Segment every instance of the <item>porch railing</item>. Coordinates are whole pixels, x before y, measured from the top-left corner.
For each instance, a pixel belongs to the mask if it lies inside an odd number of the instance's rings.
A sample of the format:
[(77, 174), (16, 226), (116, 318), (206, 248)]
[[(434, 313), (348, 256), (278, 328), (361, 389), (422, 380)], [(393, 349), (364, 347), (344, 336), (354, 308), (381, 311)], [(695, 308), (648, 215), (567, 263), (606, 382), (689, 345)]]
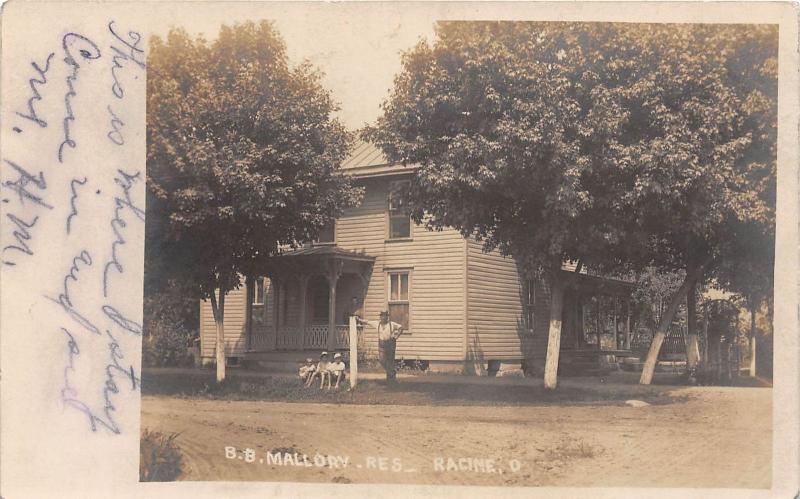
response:
[(303, 348), (310, 349), (322, 349), (327, 348), (327, 337), (328, 325), (324, 324), (313, 324), (305, 326), (305, 331)]
[(294, 350), (301, 349), (301, 345), (300, 342), (302, 338), (300, 326), (286, 325), (279, 328), (276, 340), (276, 349), (281, 350)]
[[(302, 328), (296, 325), (287, 325), (279, 326), (275, 340), (275, 350), (324, 350), (328, 348), (328, 324), (310, 324)], [(349, 349), (349, 325), (335, 325), (334, 332), (336, 349)], [(255, 350), (269, 350), (270, 338), (270, 333), (266, 331), (262, 334), (254, 335), (253, 346)], [(359, 339), (363, 333), (363, 328), (358, 327)]]
[[(673, 324), (669, 328), (660, 351), (661, 354), (680, 354), (686, 352), (686, 331), (685, 327)], [(638, 331), (631, 335), (631, 350), (641, 352), (646, 352), (649, 348), (653, 337), (653, 333), (649, 331)]]

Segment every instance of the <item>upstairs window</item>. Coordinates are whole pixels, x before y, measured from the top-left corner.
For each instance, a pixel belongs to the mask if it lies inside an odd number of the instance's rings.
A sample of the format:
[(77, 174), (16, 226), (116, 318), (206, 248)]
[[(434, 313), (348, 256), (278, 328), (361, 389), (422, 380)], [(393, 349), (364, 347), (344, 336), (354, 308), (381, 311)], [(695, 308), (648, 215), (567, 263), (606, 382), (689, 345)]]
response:
[(318, 237), (314, 244), (335, 244), (335, 220), (333, 220), (325, 227), (319, 231)]
[(405, 330), (409, 330), (410, 302), (410, 274), (408, 271), (388, 272), (388, 305), (389, 317), (391, 321), (402, 325)]
[(407, 181), (395, 181), (390, 184), (388, 199), (388, 214), (389, 222), (388, 239), (406, 239), (411, 237), (411, 223), (407, 200), (407, 191), (411, 183)]

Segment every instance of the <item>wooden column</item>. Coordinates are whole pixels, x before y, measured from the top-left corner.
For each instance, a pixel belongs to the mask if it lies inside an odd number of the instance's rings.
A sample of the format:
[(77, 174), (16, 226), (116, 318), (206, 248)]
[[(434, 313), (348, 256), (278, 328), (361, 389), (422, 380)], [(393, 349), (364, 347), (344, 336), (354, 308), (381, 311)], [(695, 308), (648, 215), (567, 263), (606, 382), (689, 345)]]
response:
[(624, 327), (625, 327), (625, 349), (628, 350), (630, 349), (631, 333), (631, 320), (630, 299), (626, 299), (625, 301), (626, 319)]
[(349, 321), (349, 342), (350, 386), (352, 390), (356, 387), (358, 379), (358, 371), (357, 330), (357, 324), (355, 316), (350, 316)]
[(601, 344), (602, 332), (601, 314), (602, 302), (602, 295), (595, 295), (596, 297), (595, 324), (596, 329), (597, 349), (602, 350)]
[(246, 350), (248, 351), (252, 350), (252, 333), (253, 325), (252, 316), (253, 310), (252, 306), (253, 302), (255, 287), (255, 279), (249, 275), (245, 281), (246, 300), (245, 307), (245, 323), (246, 345)]
[(335, 329), (336, 323), (336, 289), (338, 280), (340, 275), (343, 262), (339, 260), (329, 260), (328, 272), (329, 294), (329, 309), (328, 320), (327, 347), (329, 351), (335, 349), (336, 345), (336, 333)]
[(273, 310), (272, 316), (273, 334), (271, 340), (270, 350), (276, 350), (277, 344), (279, 321), (280, 297), (280, 279), (272, 277), (271, 280), (271, 285), (273, 297), (272, 302)]
[(687, 368), (692, 369), (697, 368), (699, 361), (699, 346), (698, 339), (696, 306), (697, 302), (696, 284), (692, 284), (687, 292), (687, 334), (685, 340), (686, 344)]
[(300, 340), (300, 349), (303, 349), (305, 345), (305, 340), (307, 316), (307, 285), (311, 275), (305, 274), (301, 274), (298, 279), (299, 285), (299, 318)]
[(617, 307), (619, 301), (617, 295), (613, 295), (613, 309), (614, 313), (613, 322), (613, 329), (614, 341), (615, 349), (619, 349), (620, 347), (618, 339), (619, 335), (618, 326), (618, 319), (619, 313)]

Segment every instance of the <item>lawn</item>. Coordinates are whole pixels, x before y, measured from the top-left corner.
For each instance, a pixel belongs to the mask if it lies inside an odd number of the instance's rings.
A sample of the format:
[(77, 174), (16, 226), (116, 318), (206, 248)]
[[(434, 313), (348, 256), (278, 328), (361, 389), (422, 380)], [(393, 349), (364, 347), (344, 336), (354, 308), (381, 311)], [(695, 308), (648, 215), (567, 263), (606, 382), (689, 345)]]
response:
[(605, 383), (596, 378), (579, 378), (563, 379), (558, 389), (554, 391), (544, 390), (540, 379), (524, 378), (510, 379), (469, 377), (453, 375), (410, 376), (399, 379), (397, 383), (388, 383), (382, 380), (362, 380), (356, 390), (350, 391), (345, 387), (335, 390), (303, 387), (296, 378), (278, 375), (273, 376), (251, 371), (230, 371), (226, 380), (221, 384), (216, 384), (213, 371), (203, 370), (145, 370), (142, 377), (142, 394), (218, 400), (256, 400), (290, 402), (319, 402), (343, 404), (382, 405), (436, 405), (535, 406), (558, 405), (623, 405), (629, 399), (641, 400), (654, 406), (683, 401), (687, 396), (673, 394), (675, 387), (663, 385), (640, 386), (629, 376), (610, 377)]

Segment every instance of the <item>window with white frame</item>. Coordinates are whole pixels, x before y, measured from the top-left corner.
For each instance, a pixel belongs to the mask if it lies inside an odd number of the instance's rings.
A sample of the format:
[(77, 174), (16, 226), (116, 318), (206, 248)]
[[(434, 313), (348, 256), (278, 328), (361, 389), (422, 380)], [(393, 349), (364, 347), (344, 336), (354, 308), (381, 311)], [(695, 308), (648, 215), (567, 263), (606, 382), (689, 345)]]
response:
[(535, 327), (535, 313), (536, 291), (536, 282), (532, 279), (527, 279), (525, 287), (525, 301), (524, 305), (525, 317), (525, 326), (529, 332), (533, 332)]
[(257, 306), (264, 305), (265, 299), (264, 277), (258, 277), (254, 279), (254, 291), (252, 300), (252, 304)]
[(405, 330), (409, 331), (410, 305), (410, 292), (411, 280), (409, 271), (392, 271), (388, 273), (388, 308), (390, 320), (402, 325)]
[(390, 183), (388, 199), (388, 239), (405, 239), (411, 237), (411, 223), (407, 200), (407, 191), (410, 185), (410, 181), (405, 180), (401, 181), (395, 181)]

